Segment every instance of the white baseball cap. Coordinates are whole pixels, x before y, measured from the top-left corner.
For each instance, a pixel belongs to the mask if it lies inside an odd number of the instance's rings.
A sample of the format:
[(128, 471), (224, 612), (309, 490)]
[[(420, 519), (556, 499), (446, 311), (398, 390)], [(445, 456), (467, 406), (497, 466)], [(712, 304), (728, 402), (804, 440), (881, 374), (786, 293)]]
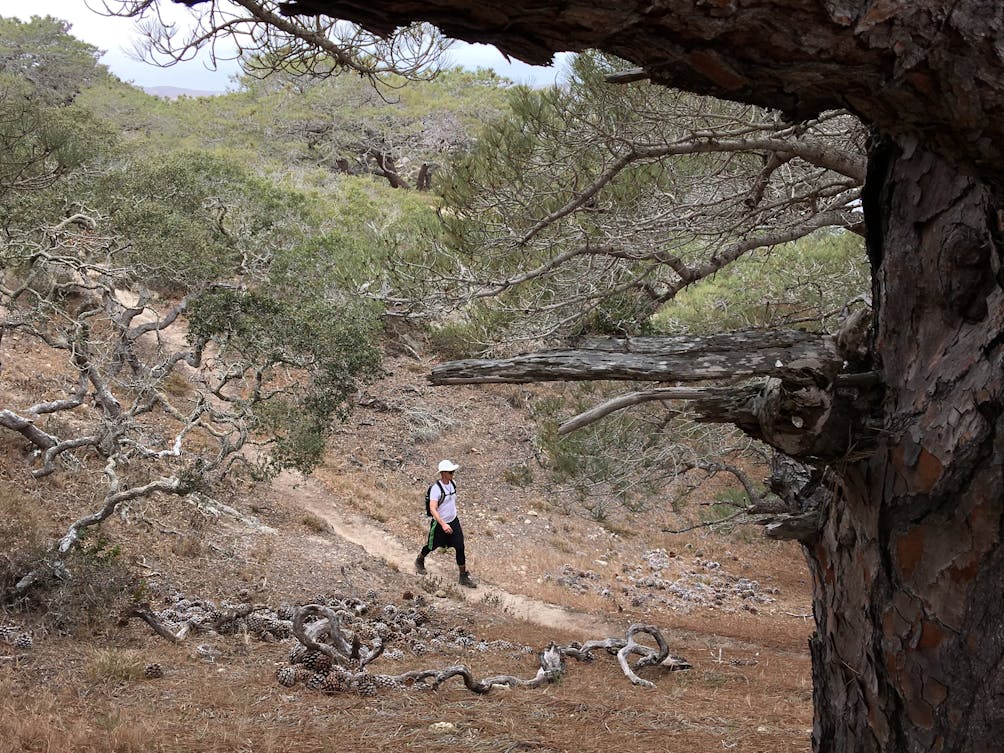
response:
[(460, 466), (455, 464), (449, 460), (443, 460), (439, 462), (438, 469), (441, 472), (453, 472), (457, 470)]

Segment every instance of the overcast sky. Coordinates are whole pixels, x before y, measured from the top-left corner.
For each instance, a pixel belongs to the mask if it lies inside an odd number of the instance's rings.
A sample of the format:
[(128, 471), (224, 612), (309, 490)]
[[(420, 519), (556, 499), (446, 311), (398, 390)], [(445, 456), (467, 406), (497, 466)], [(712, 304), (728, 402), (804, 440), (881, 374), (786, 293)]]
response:
[[(101, 0), (0, 0), (0, 16), (29, 20), (32, 15), (49, 15), (69, 21), (72, 25), (70, 33), (104, 51), (101, 61), (118, 77), (142, 87), (167, 86), (209, 91), (224, 91), (234, 87), (232, 78), (238, 72), (234, 61), (221, 61), (219, 70), (210, 70), (206, 62), (198, 60), (177, 64), (169, 68), (160, 68), (137, 60), (130, 55), (134, 41), (139, 35), (130, 19), (103, 16), (89, 9), (102, 7)], [(530, 66), (518, 61), (507, 62), (494, 47), (459, 43), (450, 52), (451, 62), (466, 68), (491, 68), (517, 82), (541, 85), (552, 84), (560, 73), (560, 65), (548, 68)], [(181, 22), (188, 11), (183, 6), (164, 3), (165, 7)]]

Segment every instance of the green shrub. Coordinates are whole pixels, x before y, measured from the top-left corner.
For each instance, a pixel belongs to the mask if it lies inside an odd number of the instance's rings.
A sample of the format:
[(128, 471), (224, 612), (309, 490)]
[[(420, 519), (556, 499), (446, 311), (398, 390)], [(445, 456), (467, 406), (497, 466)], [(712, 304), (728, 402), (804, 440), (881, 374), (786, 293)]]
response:
[(24, 612), (33, 614), (45, 628), (58, 632), (70, 634), (107, 626), (133, 601), (142, 597), (142, 586), (122, 560), (119, 548), (102, 538), (83, 541), (65, 560), (65, 572), (59, 577), (42, 577), (24, 594), (18, 597), (13, 588), (23, 576), (35, 570), (52, 574), (46, 563), (52, 560), (52, 551), (46, 543), (37, 519), (22, 501), (8, 494), (0, 498), (0, 548), (5, 553), (0, 559), (0, 594), (5, 602)]

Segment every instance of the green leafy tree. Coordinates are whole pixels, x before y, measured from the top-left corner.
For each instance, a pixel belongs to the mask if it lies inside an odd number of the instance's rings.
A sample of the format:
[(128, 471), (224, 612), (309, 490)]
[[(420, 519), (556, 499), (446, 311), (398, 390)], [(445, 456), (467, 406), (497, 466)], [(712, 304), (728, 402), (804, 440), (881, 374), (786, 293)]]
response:
[(21, 94), (51, 105), (65, 105), (71, 103), (83, 89), (107, 74), (106, 68), (98, 63), (100, 52), (93, 46), (70, 36), (68, 23), (55, 18), (34, 16), (28, 23), (8, 18), (0, 18), (0, 75), (21, 81), (26, 85)]
[(280, 110), (278, 126), (289, 140), (299, 146), (297, 158), (340, 173), (377, 175), (394, 188), (431, 189), (434, 171), (452, 155), (468, 149), (485, 120), (502, 111), (506, 81), (487, 71), (473, 73), (459, 70), (443, 70), (434, 80), (406, 85), (400, 77), (382, 76), (383, 91), (354, 76), (305, 81), (281, 71), (263, 82), (247, 77), (243, 80), (250, 94)]
[[(218, 250), (242, 249), (241, 238), (230, 236), (233, 245), (188, 247), (192, 239), (212, 238), (218, 226), (200, 229), (207, 217), (196, 211), (173, 217), (179, 228), (174, 248), (163, 235), (119, 235), (98, 215), (78, 213), (60, 223), (23, 234), (2, 246), (3, 265), (9, 272), (0, 292), (4, 308), (4, 342), (47, 351), (67, 366), (40, 387), (32, 402), (0, 409), (0, 425), (18, 434), (38, 451), (33, 475), (38, 478), (65, 471), (65, 460), (101, 463), (105, 484), (97, 490), (98, 509), (76, 520), (58, 543), (54, 564), (60, 563), (76, 545), (83, 530), (106, 519), (121, 504), (156, 492), (183, 496), (212, 489), (242, 458), (268, 475), (290, 467), (307, 473), (319, 460), (331, 422), (344, 414), (352, 392), (379, 369), (378, 322), (373, 309), (354, 297), (339, 293), (338, 281), (303, 289), (269, 285), (271, 261), (261, 248), (251, 264), (240, 254), (216, 257)], [(36, 569), (17, 582), (18, 593), (30, 588), (44, 572)], [(323, 264), (303, 272), (323, 275)], [(143, 282), (149, 278), (162, 292)]]
[[(41, 81), (3, 79), (12, 95), (0, 103), (0, 135), (10, 147), (0, 164), (5, 232), (0, 242), (0, 343), (54, 363), (50, 374), (8, 397), (0, 409), (0, 426), (35, 451), (28, 462), (36, 480), (63, 473), (92, 473), (94, 496), (45, 559), (19, 575), (7, 596), (22, 595), (53, 573), (60, 574), (87, 532), (125, 504), (158, 493), (200, 501), (237, 468), (250, 466), (267, 476), (288, 468), (308, 473), (319, 461), (332, 422), (344, 416), (357, 385), (379, 372), (379, 308), (349, 289), (335, 254), (354, 254), (353, 244), (329, 244), (328, 201), (318, 194), (280, 188), (235, 159), (202, 150), (162, 154), (138, 144), (115, 150), (101, 121), (71, 98), (49, 96)], [(40, 46), (40, 70), (56, 70), (43, 59), (49, 49), (61, 61), (62, 45)], [(22, 26), (7, 24), (0, 31), (21, 40)]]
[(69, 36), (66, 23), (50, 18), (35, 17), (28, 23), (0, 17), (0, 227), (11, 230), (56, 209), (60, 202), (45, 190), (83, 169), (106, 151), (112, 139), (109, 131), (84, 108), (73, 103), (81, 89), (106, 75), (104, 68), (97, 63), (98, 50)]
[(828, 331), (838, 328), (853, 306), (861, 302), (868, 287), (868, 264), (862, 252), (860, 237), (850, 232), (837, 230), (817, 232), (796, 242), (756, 251), (719, 272), (683, 290), (653, 317), (653, 330), (657, 332), (705, 334), (723, 331), (792, 327)]
[(863, 131), (847, 113), (830, 112), (808, 123), (787, 123), (777, 113), (694, 96), (641, 82), (613, 85), (607, 79), (617, 76), (623, 64), (597, 55), (579, 55), (568, 87), (540, 91), (516, 88), (510, 99), (511, 113), (488, 126), (470, 154), (454, 162), (442, 186), (447, 243), (428, 269), (459, 302), (492, 299), (484, 305), (495, 311), (493, 327), (482, 344), (581, 333), (630, 334), (651, 331), (651, 316), (683, 290), (755, 252), (787, 244), (824, 229), (861, 230), (860, 189), (864, 176)]

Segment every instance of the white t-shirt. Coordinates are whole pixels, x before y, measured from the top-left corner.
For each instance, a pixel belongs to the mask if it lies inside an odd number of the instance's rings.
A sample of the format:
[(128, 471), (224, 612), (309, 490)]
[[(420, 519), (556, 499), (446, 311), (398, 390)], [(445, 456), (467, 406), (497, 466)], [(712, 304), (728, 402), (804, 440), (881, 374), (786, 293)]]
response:
[[(456, 485), (452, 482), (445, 483), (441, 481), (432, 484), (430, 492), (430, 502), (438, 502), (438, 508), (439, 516), (443, 523), (449, 523), (456, 519), (457, 515), (456, 496)], [(442, 495), (440, 484), (446, 492), (445, 498), (441, 499)]]

